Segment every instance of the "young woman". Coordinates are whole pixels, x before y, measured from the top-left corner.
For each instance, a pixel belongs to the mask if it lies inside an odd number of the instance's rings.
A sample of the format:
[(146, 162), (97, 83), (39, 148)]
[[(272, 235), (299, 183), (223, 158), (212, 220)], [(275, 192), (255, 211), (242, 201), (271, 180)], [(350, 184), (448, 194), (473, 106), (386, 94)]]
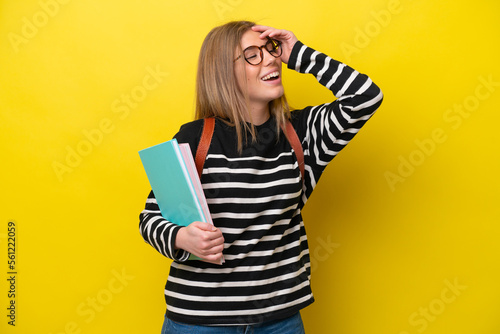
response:
[[(354, 136), (381, 104), (382, 92), (368, 77), (337, 61), (302, 44), (292, 32), (238, 20), (215, 28), (208, 34), (201, 48), (197, 80), (197, 120), (184, 125), (175, 136), (179, 142), (189, 143), (194, 155), (201, 136), (204, 118), (215, 117), (215, 128), (203, 169), (201, 179), (214, 224), (194, 222), (187, 227), (180, 227), (162, 217), (152, 191), (140, 216), (140, 231), (145, 241), (166, 257), (173, 259), (165, 289), (167, 309), (162, 333), (304, 333), (299, 311), (314, 301), (310, 286), (310, 263), (307, 239), (301, 211), (327, 165)], [(289, 112), (282, 83), (282, 64), (293, 70), (314, 75), (319, 83), (331, 90), (337, 99), (332, 102)], [(304, 157), (305, 175), (302, 179), (295, 152), (281, 128), (289, 119), (300, 141)], [(190, 254), (198, 256), (203, 261), (187, 260)], [(226, 262), (220, 264), (222, 256)]]

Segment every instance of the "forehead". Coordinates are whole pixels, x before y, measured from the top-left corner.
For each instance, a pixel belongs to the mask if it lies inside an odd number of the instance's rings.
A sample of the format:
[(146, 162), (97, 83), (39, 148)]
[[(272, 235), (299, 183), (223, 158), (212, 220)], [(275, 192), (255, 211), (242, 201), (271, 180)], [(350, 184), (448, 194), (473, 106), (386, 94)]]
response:
[(247, 30), (243, 35), (241, 39), (241, 45), (242, 49), (244, 49), (250, 46), (256, 45), (259, 46), (264, 45), (267, 41), (260, 38), (260, 33), (251, 30)]

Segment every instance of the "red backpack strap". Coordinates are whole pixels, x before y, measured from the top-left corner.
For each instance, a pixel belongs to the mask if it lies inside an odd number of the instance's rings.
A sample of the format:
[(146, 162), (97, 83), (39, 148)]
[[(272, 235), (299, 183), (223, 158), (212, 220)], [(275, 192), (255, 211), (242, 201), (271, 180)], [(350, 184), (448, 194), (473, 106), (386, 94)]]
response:
[(294, 151), (297, 158), (299, 168), (302, 176), (302, 180), (305, 181), (305, 175), (304, 158), (302, 146), (295, 130), (292, 124), (289, 120), (286, 120), (285, 125), (281, 127), (286, 136)]
[(211, 117), (212, 118), (205, 118), (204, 121), (203, 129), (196, 153), (195, 160), (196, 167), (200, 178), (201, 178), (203, 167), (208, 150), (210, 146), (215, 125), (215, 118)]

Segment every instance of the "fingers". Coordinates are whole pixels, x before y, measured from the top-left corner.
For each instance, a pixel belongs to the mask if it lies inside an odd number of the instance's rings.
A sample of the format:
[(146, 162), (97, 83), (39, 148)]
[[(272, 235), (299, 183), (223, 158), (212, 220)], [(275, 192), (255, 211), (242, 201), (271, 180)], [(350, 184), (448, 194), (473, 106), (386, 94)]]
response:
[(256, 32), (261, 32), (260, 38), (263, 39), (269, 36), (269, 35), (272, 31), (273, 28), (267, 26), (261, 25), (256, 25), (252, 27), (252, 30)]
[(271, 27), (263, 25), (256, 25), (251, 27), (252, 30), (258, 32), (263, 32), (267, 30), (271, 29)]
[(224, 245), (224, 240), (222, 237), (211, 241), (213, 243), (200, 251), (200, 256), (198, 256), (204, 260), (204, 261), (216, 264), (221, 264), (221, 260), (223, 256), (222, 251), (223, 253)]
[(268, 37), (277, 39), (283, 42), (284, 41), (288, 41), (292, 42), (296, 40), (296, 38), (294, 34), (290, 31), (282, 29), (277, 29), (272, 27), (261, 25), (257, 25), (252, 27), (252, 30), (256, 32), (260, 32), (262, 34), (259, 36), (262, 40)]
[(202, 240), (199, 245), (200, 251), (203, 255), (222, 253), (224, 246), (224, 239), (221, 233), (220, 235), (216, 232), (208, 232), (201, 238)]
[(190, 242), (191, 246), (187, 250), (196, 255), (205, 261), (211, 263), (220, 264), (224, 247), (224, 238), (221, 230), (208, 223), (200, 222), (194, 222), (187, 227), (192, 231)]
[(222, 258), (222, 253), (218, 253), (220, 254), (215, 254), (208, 256), (204, 258), (203, 257), (204, 262), (212, 263), (213, 264), (220, 265), (225, 261), (222, 261), (223, 257)]
[(191, 223), (198, 228), (205, 231), (215, 231), (216, 229), (217, 228), (213, 225), (209, 223), (196, 221), (196, 222)]
[(287, 34), (291, 33), (289, 32), (281, 29), (277, 29), (267, 26), (261, 25), (257, 25), (252, 27), (252, 30), (261, 33), (260, 38), (263, 39), (268, 38), (266, 37), (273, 38), (285, 38)]
[(202, 249), (208, 249), (216, 245), (223, 243), (224, 239), (221, 231), (214, 226), (208, 223), (198, 222), (193, 222), (190, 227), (198, 230), (193, 231), (194, 236), (199, 239), (200, 247)]
[(283, 63), (288, 64), (291, 52), (295, 44), (298, 40), (296, 36), (290, 31), (281, 29), (278, 29), (263, 25), (257, 25), (252, 27), (252, 30), (260, 33), (260, 38), (263, 39), (268, 38), (272, 38), (277, 40), (281, 42), (282, 52), (281, 59)]

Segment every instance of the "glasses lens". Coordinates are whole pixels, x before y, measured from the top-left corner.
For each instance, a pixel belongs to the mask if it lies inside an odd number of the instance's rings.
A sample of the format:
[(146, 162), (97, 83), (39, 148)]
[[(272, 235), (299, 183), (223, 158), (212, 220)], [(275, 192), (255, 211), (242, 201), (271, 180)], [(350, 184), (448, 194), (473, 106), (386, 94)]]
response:
[(265, 48), (271, 55), (275, 57), (279, 57), (282, 52), (281, 43), (278, 41), (273, 39), (269, 39), (265, 45), (260, 47), (256, 46), (251, 46), (245, 49), (243, 52), (244, 57), (247, 62), (253, 65), (257, 65), (261, 63), (263, 55), (262, 52), (262, 48)]
[(261, 62), (261, 54), (260, 49), (256, 46), (252, 46), (244, 50), (244, 56), (247, 61), (251, 64), (257, 65), (258, 64)]
[(279, 41), (272, 39), (270, 39), (266, 44), (266, 48), (270, 54), (276, 57), (280, 56), (282, 51), (281, 46)]

